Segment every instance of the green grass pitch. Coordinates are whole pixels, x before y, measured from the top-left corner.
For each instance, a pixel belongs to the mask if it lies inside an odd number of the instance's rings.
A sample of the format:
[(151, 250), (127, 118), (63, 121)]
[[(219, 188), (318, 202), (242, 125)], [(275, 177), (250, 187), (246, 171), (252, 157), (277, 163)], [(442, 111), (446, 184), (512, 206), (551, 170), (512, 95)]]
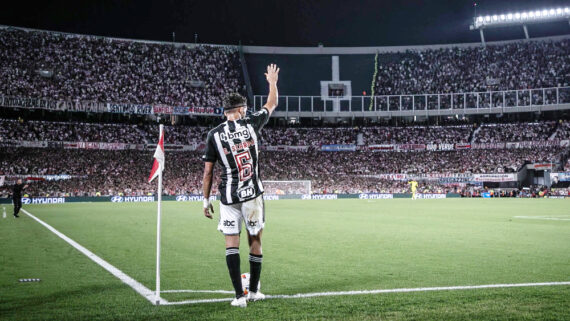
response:
[[(267, 294), (289, 294), (319, 292), (472, 285), (570, 281), (570, 200), (534, 199), (465, 199), (423, 200), (395, 199), (391, 200), (331, 200), (327, 201), (287, 200), (266, 202), (266, 227), (263, 238), (264, 259), (261, 283), (261, 290)], [(232, 308), (228, 302), (169, 306), (153, 306), (135, 291), (25, 214), (19, 220), (11, 217), (12, 206), (5, 206), (9, 217), (0, 220), (0, 320), (305, 320), (324, 319), (347, 320), (570, 320), (570, 285), (536, 287), (485, 289), (322, 297), (293, 299), (273, 299), (249, 304), (246, 309)], [(152, 290), (155, 282), (156, 203), (78, 203), (58, 205), (28, 205), (24, 208)], [(163, 206), (162, 271), (162, 290), (231, 290), (226, 264), (223, 237), (216, 229), (217, 221), (203, 218), (200, 203), (165, 202)], [(227, 294), (185, 293), (165, 293), (163, 297), (170, 301), (227, 297)], [(241, 256), (243, 273), (249, 270), (246, 236), (242, 235)], [(41, 283), (19, 283), (20, 278), (41, 278)]]

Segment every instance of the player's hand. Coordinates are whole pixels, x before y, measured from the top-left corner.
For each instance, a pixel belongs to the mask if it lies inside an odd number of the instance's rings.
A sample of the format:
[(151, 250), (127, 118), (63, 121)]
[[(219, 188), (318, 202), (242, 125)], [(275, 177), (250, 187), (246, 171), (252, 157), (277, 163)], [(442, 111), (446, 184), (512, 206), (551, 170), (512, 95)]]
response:
[(274, 64), (270, 64), (267, 68), (267, 73), (265, 73), (266, 78), (269, 84), (276, 84), (278, 80), (278, 78), (279, 68)]
[[(214, 210), (213, 205), (208, 201), (210, 200), (204, 200), (204, 214), (206, 218), (212, 219), (212, 213), (214, 213)], [(210, 212), (211, 210), (211, 214)]]

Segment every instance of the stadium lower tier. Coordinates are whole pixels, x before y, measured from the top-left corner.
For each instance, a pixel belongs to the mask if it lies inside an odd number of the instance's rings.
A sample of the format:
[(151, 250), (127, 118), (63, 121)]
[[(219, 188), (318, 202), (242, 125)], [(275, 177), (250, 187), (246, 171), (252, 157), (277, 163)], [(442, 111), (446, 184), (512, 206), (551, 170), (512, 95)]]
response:
[[(446, 173), (501, 173), (516, 172), (525, 162), (540, 163), (560, 162), (561, 149), (552, 147), (535, 149), (471, 150), (427, 152), (373, 152), (367, 151), (345, 152), (283, 152), (264, 151), (260, 156), (260, 175), (263, 180), (311, 180), (313, 193), (400, 193), (408, 191), (408, 182), (388, 179), (380, 175), (388, 173), (413, 174)], [(149, 195), (156, 192), (155, 184), (147, 183), (148, 174), (152, 165), (152, 151), (126, 150), (117, 151), (101, 150), (79, 150), (36, 148), (0, 148), (0, 178), (4, 178), (6, 183), (0, 190), (0, 195), (6, 197), (10, 194), (9, 184), (18, 177), (27, 179), (30, 186), (25, 192), (31, 196), (47, 196)], [(203, 166), (199, 152), (167, 152), (164, 176), (164, 192), (169, 195), (192, 194), (201, 194)], [(418, 191), (437, 193), (456, 192), (459, 184), (420, 182)], [(217, 193), (220, 169), (217, 165), (215, 172), (214, 192)]]

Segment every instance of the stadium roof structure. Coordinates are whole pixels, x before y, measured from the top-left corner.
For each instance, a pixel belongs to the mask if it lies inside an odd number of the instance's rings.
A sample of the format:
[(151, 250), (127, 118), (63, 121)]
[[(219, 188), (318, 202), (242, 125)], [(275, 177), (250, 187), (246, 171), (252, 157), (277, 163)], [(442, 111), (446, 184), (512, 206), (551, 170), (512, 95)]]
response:
[(555, 8), (545, 8), (537, 10), (524, 11), (520, 12), (510, 12), (498, 14), (481, 16), (483, 15), (474, 17), (472, 26), (470, 24), (470, 30), (479, 30), (481, 38), (481, 42), (485, 45), (484, 29), (489, 28), (515, 26), (519, 25), (523, 27), (526, 39), (529, 39), (529, 35), (527, 25), (532, 24), (544, 23), (548, 22), (566, 20), (570, 23), (570, 7), (559, 7)]

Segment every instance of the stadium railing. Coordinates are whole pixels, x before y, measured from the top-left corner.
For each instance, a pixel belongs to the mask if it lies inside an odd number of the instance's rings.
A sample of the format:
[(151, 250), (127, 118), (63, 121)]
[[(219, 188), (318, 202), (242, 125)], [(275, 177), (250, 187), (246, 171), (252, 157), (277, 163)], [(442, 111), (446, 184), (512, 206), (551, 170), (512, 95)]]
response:
[[(348, 99), (338, 99), (337, 107), (335, 111), (334, 97), (325, 99), (321, 96), (280, 96), (275, 116), (281, 117), (294, 116), (307, 117), (316, 116), (371, 116), (429, 116), (463, 114), (503, 113), (520, 112), (528, 112), (570, 109), (570, 87), (551, 87), (534, 89), (476, 92), (428, 94), (365, 96), (352, 96)], [(267, 100), (267, 95), (254, 95), (254, 110), (260, 110)]]

